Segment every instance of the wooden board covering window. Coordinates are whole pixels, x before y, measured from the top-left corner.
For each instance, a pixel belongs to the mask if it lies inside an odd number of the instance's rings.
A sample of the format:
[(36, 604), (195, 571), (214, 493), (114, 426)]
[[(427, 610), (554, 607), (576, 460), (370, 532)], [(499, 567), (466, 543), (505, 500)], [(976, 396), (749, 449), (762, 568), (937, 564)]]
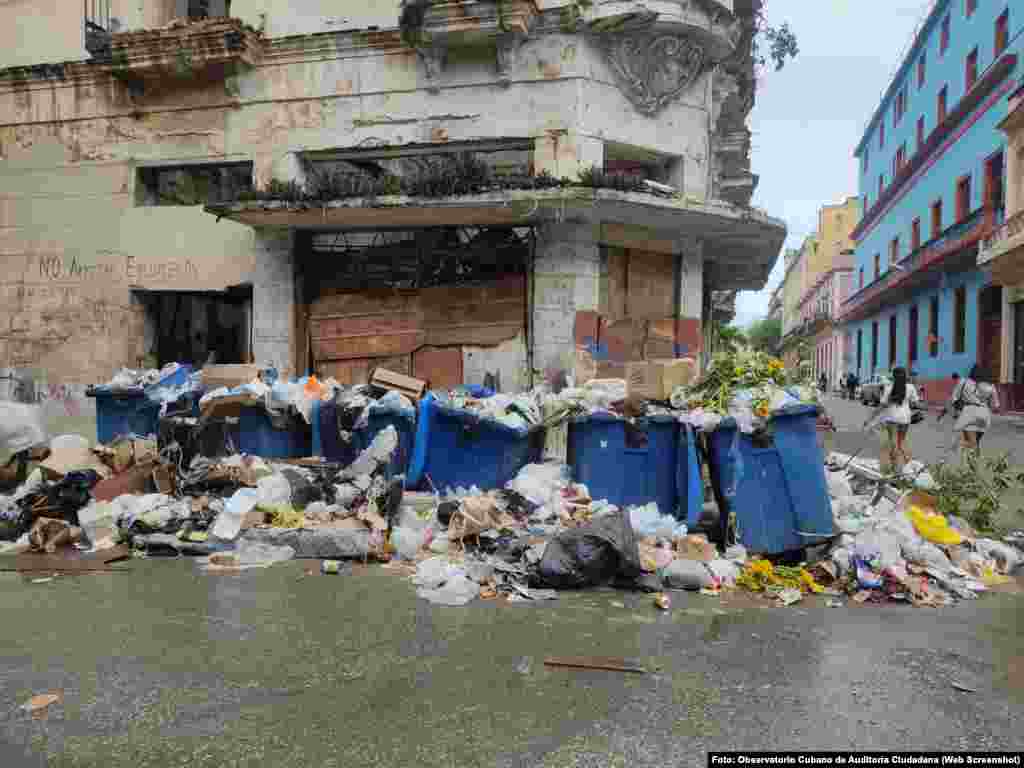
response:
[[(516, 336), (524, 330), (526, 314), (526, 279), (522, 276), (509, 276), (493, 282), (468, 286), (449, 286), (403, 291), (370, 291), (322, 296), (311, 303), (309, 324), (313, 357), (324, 376), (334, 375), (341, 383), (360, 383), (375, 364), (389, 361), (388, 368), (413, 376), (417, 364), (433, 368), (442, 357), (448, 364), (437, 365), (450, 373), (444, 382), (430, 382), (442, 386), (462, 383), (451, 379), (456, 374), (461, 380), (461, 346), (493, 346)], [(454, 368), (455, 352), (440, 355), (429, 352), (427, 348), (452, 348), (458, 351), (459, 369)]]

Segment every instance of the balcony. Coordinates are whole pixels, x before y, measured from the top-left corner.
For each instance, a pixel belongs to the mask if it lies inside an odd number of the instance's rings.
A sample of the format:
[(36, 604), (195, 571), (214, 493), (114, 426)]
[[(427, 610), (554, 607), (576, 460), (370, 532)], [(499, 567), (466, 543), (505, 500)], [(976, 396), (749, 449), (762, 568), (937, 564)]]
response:
[(1016, 213), (995, 229), (990, 236), (982, 242), (978, 259), (979, 266), (991, 266), (993, 282), (1000, 285), (1013, 285), (1024, 281), (1024, 209)]
[(259, 34), (239, 20), (224, 16), (209, 15), (207, 3), (197, 0), (189, 0), (185, 15), (160, 28), (118, 33), (113, 27), (109, 0), (84, 0), (85, 46), (95, 63), (109, 65), (114, 75), (126, 81), (144, 81), (149, 79), (211, 77), (225, 78), (241, 67), (252, 67), (263, 53), (263, 40)]
[(940, 235), (925, 243), (899, 262), (896, 269), (890, 269), (877, 280), (852, 294), (843, 301), (840, 312), (842, 322), (851, 321), (871, 312), (882, 296), (897, 287), (913, 290), (920, 286), (923, 280), (938, 273), (942, 268), (967, 269), (975, 264), (976, 257), (972, 255), (968, 258), (955, 258), (966, 249), (980, 241), (1001, 213), (987, 208), (979, 208), (960, 221), (944, 230)]

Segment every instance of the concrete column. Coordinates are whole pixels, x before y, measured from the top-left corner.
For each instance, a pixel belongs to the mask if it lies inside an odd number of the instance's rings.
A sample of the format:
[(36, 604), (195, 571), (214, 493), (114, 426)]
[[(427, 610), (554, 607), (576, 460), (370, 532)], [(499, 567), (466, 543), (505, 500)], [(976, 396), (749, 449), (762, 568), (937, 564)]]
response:
[(704, 269), (704, 249), (703, 242), (699, 240), (681, 239), (677, 243), (678, 251), (680, 255), (679, 282), (679, 319), (676, 342), (676, 357), (692, 357), (699, 361), (703, 347)]
[(548, 375), (561, 371), (573, 373), (576, 365), (576, 313), (582, 311), (597, 312), (599, 307), (601, 259), (598, 237), (594, 226), (567, 221), (561, 224), (548, 224), (538, 229), (533, 278), (533, 314), (532, 318), (533, 368)]
[(291, 373), (294, 320), (294, 284), (293, 249), (294, 239), (292, 230), (276, 230), (261, 228), (254, 231), (254, 245), (256, 253), (253, 281), (253, 353), (256, 364), (272, 364), (282, 373)]
[(545, 171), (556, 178), (566, 177), (572, 180), (577, 179), (581, 171), (592, 167), (603, 168), (604, 154), (604, 144), (602, 140), (566, 130), (552, 130), (535, 140), (533, 159), (534, 171), (538, 174)]

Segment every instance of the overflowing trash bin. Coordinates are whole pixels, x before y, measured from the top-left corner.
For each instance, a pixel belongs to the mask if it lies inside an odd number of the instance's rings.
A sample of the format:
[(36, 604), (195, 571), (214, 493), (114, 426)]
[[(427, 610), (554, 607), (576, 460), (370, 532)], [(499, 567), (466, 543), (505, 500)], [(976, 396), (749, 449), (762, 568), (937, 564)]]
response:
[(831, 504), (824, 472), (824, 457), (818, 444), (816, 425), (819, 410), (816, 406), (793, 406), (771, 415), (767, 430), (744, 434), (734, 418), (725, 418), (710, 435), (711, 455), (721, 495), (736, 518), (739, 541), (750, 550), (770, 554), (795, 550), (824, 541), (834, 533)]
[(696, 455), (693, 451), (694, 430), (671, 416), (655, 416), (630, 422), (612, 413), (595, 413), (572, 419), (569, 424), (568, 443), (568, 460), (575, 480), (586, 485), (595, 498), (605, 499), (619, 506), (642, 506), (654, 501), (663, 514), (670, 514), (693, 525), (698, 522), (703, 502), (702, 486), (690, 483), (691, 462), (696, 462)]
[[(805, 388), (785, 383), (778, 361), (758, 359), (718, 362), (713, 375), (695, 387), (683, 386), (668, 402), (631, 395), (628, 380), (604, 379), (558, 390), (544, 386), (514, 396), (471, 387), (428, 393), (408, 376), (378, 372), (370, 385), (350, 387), (312, 377), (280, 382), (272, 369), (262, 368), (248, 381), (226, 376), (203, 399), (200, 418), (185, 410), (161, 418), (159, 441), (124, 436), (95, 447), (82, 435), (58, 436), (44, 445), (38, 429), (11, 445), (25, 469), (0, 493), (0, 552), (13, 554), (15, 571), (101, 570), (140, 551), (150, 557), (191, 555), (206, 575), (277, 566), (294, 558), (322, 559), (316, 573), (336, 577), (352, 571), (343, 560), (404, 563), (390, 573), (410, 575), (418, 597), (439, 605), (465, 605), (476, 600), (543, 601), (558, 599), (559, 590), (609, 586), (651, 593), (650, 611), (673, 611), (672, 589), (699, 592), (703, 601), (740, 588), (788, 606), (817, 595), (830, 604), (898, 599), (916, 605), (947, 605), (1008, 581), (1023, 561), (1024, 534), (997, 541), (954, 514), (942, 514), (941, 487), (950, 480), (941, 466), (914, 475), (921, 494), (880, 494), (878, 464), (848, 456), (829, 467), (817, 441), (819, 409)], [(735, 518), (741, 544), (712, 541), (700, 531), (704, 481), (697, 434), (710, 445), (707, 461), (721, 515)], [(565, 425), (566, 438), (543, 448), (545, 432), (555, 424)], [(148, 398), (164, 407), (184, 384)], [(161, 383), (160, 372), (147, 372), (142, 391)]]
[(538, 424), (523, 424), (514, 426), (481, 415), (476, 411), (441, 403), (434, 394), (429, 394), (420, 402), (419, 421), (408, 479), (410, 487), (432, 488), (440, 492), (450, 489), (475, 487), (482, 490), (501, 488), (512, 479), (521, 468), (539, 458), (543, 448), (543, 428)]
[[(166, 403), (176, 401), (186, 396), (192, 371), (191, 365), (172, 364), (159, 371), (142, 371), (122, 370), (107, 384), (89, 388), (86, 394), (96, 400), (97, 426), (96, 442), (105, 443), (111, 441), (120, 435), (157, 435), (162, 406)], [(188, 409), (194, 408), (190, 399)]]
[(240, 452), (263, 458), (273, 458), (282, 459), (308, 457), (312, 455), (311, 429), (299, 418), (291, 414), (272, 415), (267, 409), (259, 406), (242, 407), (239, 422), (239, 438), (238, 447)]

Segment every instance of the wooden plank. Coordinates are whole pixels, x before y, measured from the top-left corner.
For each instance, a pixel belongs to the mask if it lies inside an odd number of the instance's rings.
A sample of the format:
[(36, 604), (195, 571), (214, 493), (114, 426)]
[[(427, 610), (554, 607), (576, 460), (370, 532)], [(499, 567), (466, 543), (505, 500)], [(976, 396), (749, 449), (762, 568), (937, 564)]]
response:
[(418, 401), (426, 389), (426, 383), (422, 380), (389, 370), (378, 366), (373, 372), (370, 383), (374, 386), (383, 389), (398, 391), (413, 400)]
[(411, 355), (346, 360), (326, 361), (317, 364), (323, 378), (333, 377), (341, 384), (348, 386), (353, 386), (357, 384), (365, 384), (369, 382), (369, 374), (372, 369), (379, 366), (407, 375), (411, 375), (412, 371)]
[(422, 326), (422, 316), (418, 313), (374, 313), (375, 314), (327, 317), (319, 317), (311, 319), (311, 334), (314, 340), (334, 339), (338, 338), (394, 334), (420, 330)]
[(65, 572), (83, 571), (111, 570), (108, 564), (131, 556), (131, 548), (127, 545), (119, 545), (114, 547), (96, 552), (83, 553), (71, 547), (63, 548), (52, 554), (31, 552), (20, 554), (13, 558), (13, 563), (9, 563), (6, 558), (1, 566), (0, 570)]
[(546, 666), (615, 671), (633, 673), (647, 673), (646, 668), (635, 664), (629, 663), (626, 659), (613, 657), (597, 657), (583, 656), (581, 657), (547, 657), (544, 662)]
[(385, 336), (366, 336), (332, 339), (314, 339), (314, 356), (317, 361), (356, 359), (404, 355), (412, 353), (426, 342), (425, 334), (421, 331), (411, 331)]
[(428, 382), (428, 386), (433, 389), (443, 389), (456, 387), (463, 384), (463, 353), (461, 347), (443, 347), (425, 346), (416, 351), (413, 356), (413, 375)]

